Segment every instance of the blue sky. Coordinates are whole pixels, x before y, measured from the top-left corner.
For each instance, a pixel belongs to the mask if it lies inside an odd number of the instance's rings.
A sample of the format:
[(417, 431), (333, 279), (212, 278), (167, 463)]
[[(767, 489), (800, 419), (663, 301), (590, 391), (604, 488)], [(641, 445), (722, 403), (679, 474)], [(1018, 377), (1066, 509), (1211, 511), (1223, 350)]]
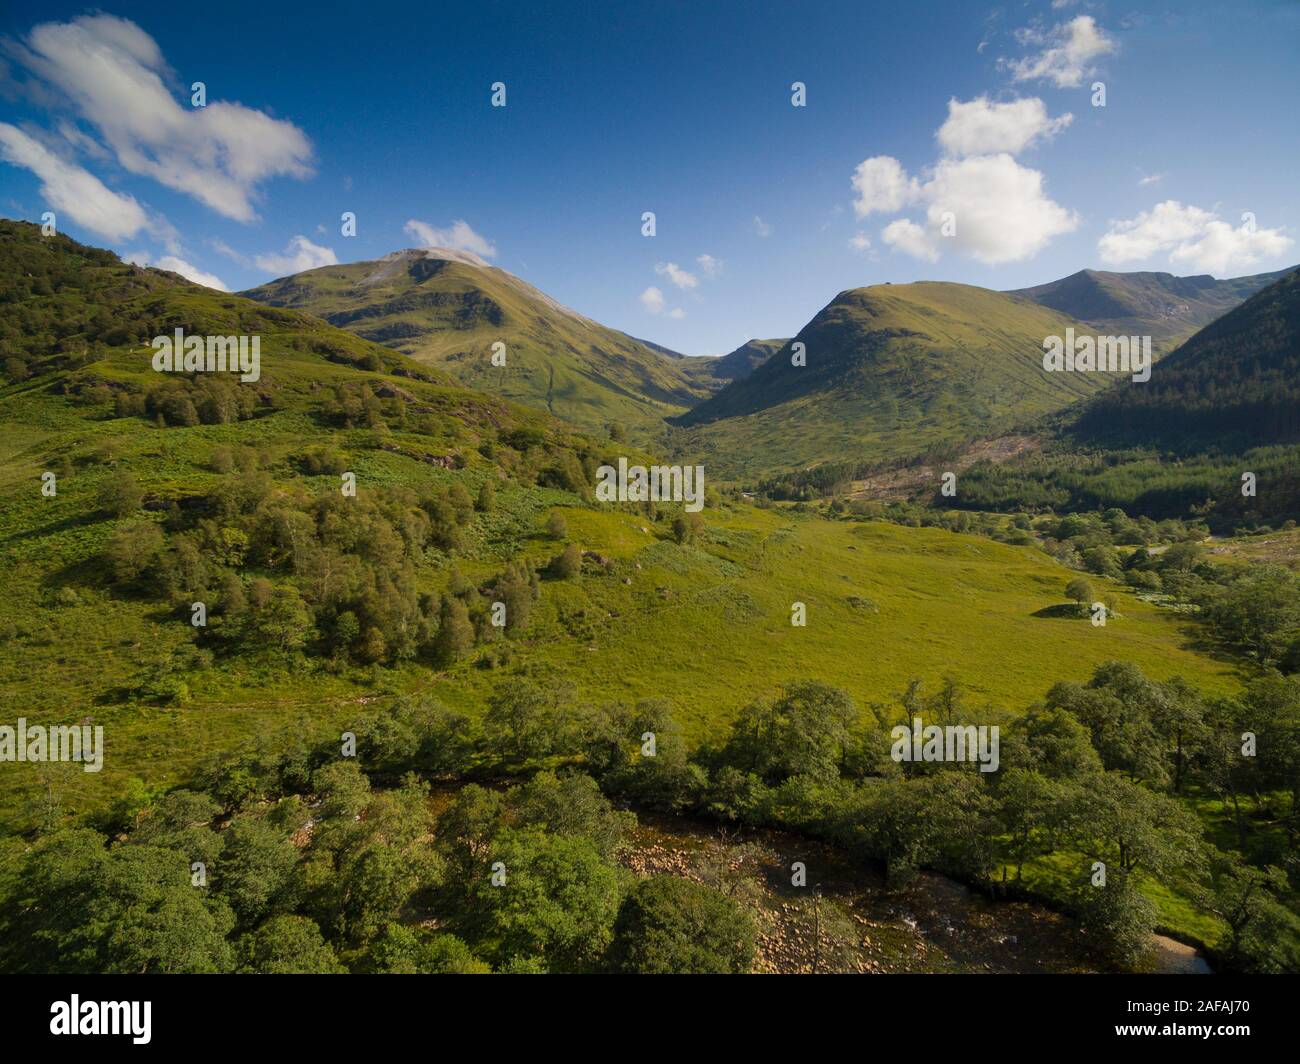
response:
[[(367, 3), (342, 12), (329, 5), (128, 3), (102, 7), (17, 0), (0, 9), (0, 214), (34, 220), (55, 207), (60, 229), (77, 239), (238, 290), (309, 265), (366, 259), (429, 241), (460, 244), (603, 323), (691, 354), (724, 353), (752, 336), (790, 336), (843, 288), (937, 278), (1007, 289), (1042, 282), (1086, 267), (1237, 276), (1300, 262), (1296, 106), (1300, 84), (1300, 4), (1277, 2), (1126, 4), (820, 3), (573, 5)], [(206, 83), (207, 114), (190, 107), (190, 85)], [(340, 234), (341, 212), (356, 212), (357, 236)], [(492, 83), (506, 84), (506, 107), (491, 107)], [(642, 212), (656, 213), (656, 236), (641, 236)], [(791, 106), (793, 82), (806, 84), (806, 107)], [(1106, 106), (1093, 106), (1093, 83), (1105, 83)]]

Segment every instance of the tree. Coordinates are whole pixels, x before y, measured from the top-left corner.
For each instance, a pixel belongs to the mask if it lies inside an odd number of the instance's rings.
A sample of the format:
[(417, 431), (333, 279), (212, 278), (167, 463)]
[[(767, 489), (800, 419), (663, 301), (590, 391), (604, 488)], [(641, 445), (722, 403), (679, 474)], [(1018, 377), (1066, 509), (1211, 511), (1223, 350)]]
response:
[(1065, 593), (1068, 598), (1086, 608), (1094, 599), (1095, 592), (1090, 582), (1083, 577), (1077, 577), (1070, 580), (1066, 586)]
[(165, 537), (160, 527), (153, 522), (141, 520), (132, 522), (116, 529), (110, 537), (104, 555), (115, 582), (121, 585), (130, 585), (136, 582), (154, 563), (165, 544)]
[(1135, 887), (1130, 876), (1111, 870), (1104, 886), (1087, 885), (1081, 888), (1076, 900), (1080, 926), (1095, 951), (1111, 963), (1122, 968), (1132, 968), (1149, 947), (1156, 920), (1155, 906)]
[(317, 924), (306, 916), (285, 914), (272, 917), (254, 931), (241, 937), (237, 947), (240, 958), (240, 971), (261, 974), (342, 974), (346, 972), (330, 945), (325, 941)]
[(369, 966), (375, 972), (387, 974), (488, 974), (491, 970), (487, 964), (477, 958), (465, 942), (453, 935), (421, 933), (399, 924), (389, 925), (371, 947)]
[(475, 503), (475, 510), (482, 513), (490, 512), (495, 504), (495, 488), (490, 476), (481, 483)]
[(256, 612), (254, 624), (257, 634), (282, 651), (287, 652), (302, 648), (307, 642), (312, 632), (312, 615), (297, 588), (291, 585), (277, 585), (271, 593), (269, 601)]
[(566, 539), (568, 534), (567, 521), (562, 513), (557, 510), (551, 512), (547, 519), (547, 532), (550, 537), (555, 540), (562, 540)]
[(520, 826), (534, 825), (543, 828), (548, 834), (581, 836), (591, 841), (603, 856), (611, 856), (622, 846), (625, 835), (637, 824), (634, 813), (615, 810), (593, 779), (586, 775), (574, 774), (558, 777), (550, 772), (540, 772), (526, 784), (511, 791), (509, 796), (514, 822)]
[(749, 972), (754, 958), (756, 932), (752, 919), (736, 902), (692, 880), (668, 875), (654, 875), (636, 884), (620, 907), (606, 961), (617, 972), (651, 974), (736, 974)]
[(294, 905), (298, 854), (292, 842), (264, 819), (250, 816), (236, 817), (225, 834), (225, 845), (214, 872), (214, 880), (243, 927), (254, 927), (276, 909), (290, 910)]
[(629, 737), (638, 749), (622, 766), (605, 777), (607, 786), (646, 807), (677, 814), (696, 803), (707, 787), (708, 777), (701, 767), (689, 760), (689, 749), (669, 703), (661, 699), (640, 700), (626, 723), (631, 726)]
[(561, 730), (561, 717), (555, 700), (530, 680), (521, 678), (499, 685), (490, 698), (484, 720), (485, 727), (493, 745), (519, 761), (533, 760), (547, 757), (555, 749)]
[(28, 900), (1, 919), (0, 964), (8, 971), (139, 973), (213, 973), (231, 970), (232, 958), (227, 938), (235, 919), (225, 902), (190, 884), (190, 855), (164, 846), (130, 845), (107, 850), (104, 838), (93, 831), (58, 831), (36, 842), (21, 868), (11, 896)]
[(504, 800), (501, 794), (471, 783), (464, 786), (437, 822), (435, 839), (438, 850), (447, 863), (449, 881), (468, 893), (472, 885), (487, 867), (487, 854), (499, 828), (498, 822), (504, 808)]
[(1185, 870), (1195, 870), (1203, 858), (1202, 828), (1196, 816), (1183, 803), (1125, 779), (1118, 772), (1107, 772), (1093, 779), (1077, 791), (1072, 820), (1076, 843), (1082, 851), (1104, 862), (1108, 869), (1131, 873), (1139, 869), (1164, 883)]
[(1247, 573), (1224, 588), (1213, 589), (1202, 602), (1205, 619), (1226, 639), (1251, 651), (1266, 663), (1281, 658), (1300, 623), (1300, 581), (1286, 568), (1279, 566), (1265, 566)]
[(110, 474), (100, 487), (97, 497), (99, 508), (113, 517), (118, 518), (129, 516), (139, 510), (144, 498), (144, 493), (132, 475), (127, 470), (120, 470)]
[(1276, 898), (1286, 892), (1288, 886), (1286, 874), (1277, 867), (1256, 868), (1246, 864), (1233, 854), (1216, 857), (1211, 866), (1210, 888), (1199, 899), (1207, 909), (1220, 917), (1229, 927), (1229, 939), (1222, 951), (1229, 965), (1236, 971), (1266, 972), (1287, 970), (1284, 946), (1280, 951), (1277, 931), (1288, 923), (1295, 924), (1295, 919)]
[(857, 719), (857, 710), (849, 694), (818, 681), (800, 681), (788, 685), (777, 699), (769, 703), (755, 702), (745, 709), (736, 723), (727, 750), (728, 760), (737, 767), (757, 774), (769, 783), (778, 783), (795, 775), (807, 775), (820, 780), (838, 779), (840, 763), (850, 739), (850, 729)]
[(569, 544), (562, 552), (551, 560), (548, 567), (549, 574), (555, 579), (568, 579), (573, 577), (581, 571), (582, 555), (581, 549), (575, 544)]
[(672, 531), (674, 539), (678, 544), (684, 544), (694, 539), (703, 525), (703, 521), (698, 513), (679, 514), (674, 517), (672, 523)]
[(441, 601), (439, 630), (435, 642), (435, 654), (440, 662), (448, 665), (453, 663), (474, 645), (474, 630), (465, 604), (451, 594), (444, 594)]
[(578, 836), (550, 836), (538, 827), (504, 830), (492, 845), (489, 858), (503, 870), (506, 880), (493, 884), (493, 869), (485, 865), (472, 880), (470, 909), (473, 923), (482, 929), (480, 942), (492, 944), (492, 957), (501, 962), (516, 958), (539, 958), (552, 973), (592, 970), (608, 948), (621, 899), (620, 870), (602, 858), (592, 842)]

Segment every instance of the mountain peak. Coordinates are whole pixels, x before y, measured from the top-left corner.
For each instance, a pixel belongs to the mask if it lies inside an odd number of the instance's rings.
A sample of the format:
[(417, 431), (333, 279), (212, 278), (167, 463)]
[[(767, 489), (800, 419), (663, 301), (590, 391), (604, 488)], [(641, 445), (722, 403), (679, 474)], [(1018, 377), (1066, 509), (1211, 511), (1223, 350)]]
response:
[(402, 249), (384, 257), (384, 260), (399, 258), (405, 261), (420, 259), (435, 259), (459, 262), (483, 268), (491, 268), (491, 264), (478, 255), (467, 250), (432, 246), (428, 247)]

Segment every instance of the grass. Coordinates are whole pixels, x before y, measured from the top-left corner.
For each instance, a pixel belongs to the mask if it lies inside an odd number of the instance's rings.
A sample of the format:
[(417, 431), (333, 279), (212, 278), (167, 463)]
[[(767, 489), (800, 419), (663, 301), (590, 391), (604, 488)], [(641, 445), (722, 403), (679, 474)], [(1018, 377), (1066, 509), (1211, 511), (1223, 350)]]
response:
[[(697, 543), (681, 547), (639, 513), (590, 508), (556, 490), (518, 489), (502, 493), (494, 512), (475, 518), (469, 549), (457, 565), (472, 579), (498, 572), (503, 558), (549, 559), (561, 546), (541, 531), (547, 511), (562, 500), (570, 540), (605, 558), (571, 582), (546, 581), (529, 630), (513, 642), (517, 660), (583, 699), (668, 698), (693, 742), (719, 737), (742, 706), (797, 678), (814, 677), (847, 689), (860, 704), (889, 701), (912, 678), (957, 677), (975, 702), (1022, 710), (1058, 679), (1085, 680), (1099, 662), (1117, 658), (1134, 662), (1155, 678), (1181, 675), (1210, 693), (1236, 688), (1235, 665), (1193, 651), (1187, 620), (1114, 588), (1120, 616), (1102, 629), (1080, 620), (1034, 616), (1060, 601), (1070, 573), (1039, 551), (936, 530), (826, 520), (742, 506), (712, 513)], [(287, 665), (269, 654), (184, 666), (193, 657), (190, 626), (150, 603), (83, 588), (75, 604), (54, 605), (56, 589), (92, 560), (113, 524), (105, 519), (51, 520), (60, 509), (78, 513), (85, 487), (52, 501), (48, 517), (13, 494), (36, 491), (36, 477), (6, 487), (0, 505), (9, 532), (0, 543), (10, 591), (0, 603), (0, 632), (8, 636), (0, 677), (9, 716), (64, 723), (90, 714), (107, 728), (109, 756), (104, 773), (78, 782), (77, 795), (97, 805), (129, 776), (173, 784), (207, 757), (303, 716), (322, 729), (344, 722), (360, 700), (382, 692), (424, 692), (476, 715), (505, 675), (469, 660), (441, 673), (416, 664), (378, 671), (350, 667), (333, 676), (316, 661)], [(193, 695), (188, 705), (161, 709), (124, 698), (151, 670), (175, 658)], [(420, 574), (426, 588), (444, 587), (451, 568), (437, 557)], [(418, 476), (427, 466), (385, 452), (392, 476)], [(11, 809), (21, 783), (12, 777), (0, 784), (0, 800)], [(807, 627), (791, 627), (791, 604), (807, 604)]]

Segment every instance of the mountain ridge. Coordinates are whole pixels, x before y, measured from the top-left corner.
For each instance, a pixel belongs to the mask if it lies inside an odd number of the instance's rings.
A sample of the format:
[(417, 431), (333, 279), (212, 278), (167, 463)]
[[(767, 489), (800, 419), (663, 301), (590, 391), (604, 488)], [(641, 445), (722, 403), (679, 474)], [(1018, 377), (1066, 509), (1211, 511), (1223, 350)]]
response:
[(1063, 278), (1022, 289), (1009, 290), (1007, 294), (1022, 297), (1067, 314), (1106, 333), (1151, 335), (1156, 355), (1163, 354), (1258, 291), (1296, 269), (1292, 268), (1219, 280), (1207, 274), (1183, 276), (1157, 271), (1113, 272), (1085, 268)]
[(601, 429), (619, 422), (645, 438), (658, 430), (664, 417), (678, 413), (708, 394), (709, 388), (684, 368), (685, 359), (599, 323), (562, 304), (524, 280), (468, 252), (436, 248), (398, 250), (379, 259), (316, 268), (249, 289), (243, 295), (263, 303), (308, 311), (333, 325), (445, 370), (466, 386), (538, 407), (585, 429)]

